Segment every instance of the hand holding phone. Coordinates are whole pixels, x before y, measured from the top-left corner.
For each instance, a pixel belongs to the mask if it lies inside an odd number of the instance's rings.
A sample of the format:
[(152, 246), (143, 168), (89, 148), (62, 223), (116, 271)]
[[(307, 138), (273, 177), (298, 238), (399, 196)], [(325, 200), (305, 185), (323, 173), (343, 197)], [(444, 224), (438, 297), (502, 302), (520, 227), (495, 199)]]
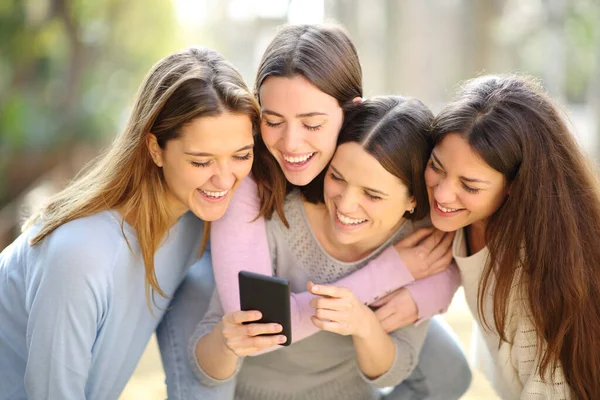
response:
[(255, 322), (262, 318), (262, 314), (258, 311), (234, 311), (225, 315), (222, 320), (222, 335), (224, 343), (228, 350), (239, 357), (247, 356), (252, 354), (285, 342), (287, 337), (279, 334), (283, 328), (279, 324), (273, 323), (269, 324)]
[[(282, 330), (280, 334), (285, 335), (287, 340), (280, 345), (288, 346), (292, 342), (291, 333), (290, 296), (290, 285), (287, 279), (258, 274), (246, 271), (240, 271), (238, 275), (240, 295), (240, 305), (242, 311), (259, 311), (261, 314), (261, 318), (253, 323), (275, 323), (282, 326)], [(273, 335), (273, 333), (262, 333), (259, 335)]]

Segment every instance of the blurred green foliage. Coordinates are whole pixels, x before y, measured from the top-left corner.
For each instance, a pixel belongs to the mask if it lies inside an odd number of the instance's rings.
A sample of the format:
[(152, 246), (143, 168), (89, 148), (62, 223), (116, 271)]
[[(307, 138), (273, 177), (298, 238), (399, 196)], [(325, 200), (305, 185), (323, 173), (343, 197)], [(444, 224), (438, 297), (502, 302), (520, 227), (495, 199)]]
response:
[(40, 175), (44, 168), (50, 168), (54, 161), (67, 156), (72, 144), (77, 142), (104, 143), (117, 133), (127, 115), (128, 108), (144, 75), (157, 60), (177, 48), (177, 24), (171, 2), (162, 0), (0, 0), (0, 206), (29, 184), (28, 180)]

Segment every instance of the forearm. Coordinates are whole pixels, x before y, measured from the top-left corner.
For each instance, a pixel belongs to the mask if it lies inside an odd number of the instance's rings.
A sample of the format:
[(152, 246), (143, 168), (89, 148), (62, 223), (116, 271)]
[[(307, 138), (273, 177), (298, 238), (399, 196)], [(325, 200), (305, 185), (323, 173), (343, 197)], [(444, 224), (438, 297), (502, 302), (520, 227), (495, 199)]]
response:
[(379, 323), (374, 314), (370, 316), (369, 328), (367, 334), (363, 336), (353, 335), (353, 341), (357, 357), (357, 363), (359, 368), (364, 375), (370, 379), (375, 379), (386, 373), (393, 364), (395, 356), (395, 344)]
[(222, 322), (219, 322), (210, 333), (200, 338), (196, 344), (195, 351), (195, 356), (199, 366), (206, 374), (216, 380), (224, 380), (229, 378), (236, 372), (239, 357), (237, 356), (226, 347), (222, 335)]

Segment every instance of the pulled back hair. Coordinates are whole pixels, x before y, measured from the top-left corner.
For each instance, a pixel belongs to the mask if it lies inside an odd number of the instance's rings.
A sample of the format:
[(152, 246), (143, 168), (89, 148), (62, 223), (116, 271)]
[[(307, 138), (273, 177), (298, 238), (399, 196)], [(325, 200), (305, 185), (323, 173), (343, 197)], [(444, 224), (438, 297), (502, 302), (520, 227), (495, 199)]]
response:
[[(375, 158), (388, 172), (398, 178), (408, 189), (408, 196), (414, 197), (417, 205), (413, 213), (406, 212), (402, 218), (418, 221), (426, 217), (429, 213), (429, 204), (427, 190), (424, 179), (425, 168), (432, 149), (432, 143), (429, 136), (429, 130), (433, 117), (432, 113), (420, 100), (398, 96), (380, 96), (366, 100), (361, 103), (351, 106), (347, 111), (338, 139), (337, 146), (347, 143), (357, 143), (369, 154)], [(310, 196), (318, 202), (323, 202), (323, 189), (324, 179), (320, 174), (319, 186), (315, 183), (310, 189)]]
[[(162, 170), (154, 164), (146, 145), (146, 138), (149, 133), (154, 134), (160, 147), (164, 148), (167, 142), (178, 138), (184, 125), (195, 118), (207, 116), (217, 116), (227, 112), (248, 116), (254, 124), (254, 133), (258, 132), (259, 107), (237, 70), (218, 53), (206, 48), (190, 48), (164, 57), (151, 70), (140, 87), (132, 112), (123, 132), (118, 135), (106, 152), (93, 161), (62, 191), (50, 199), (49, 203), (31, 217), (24, 227), (26, 229), (37, 221), (41, 221), (41, 229), (29, 242), (35, 246), (56, 229), (67, 222), (110, 209), (119, 210), (124, 217), (135, 229), (145, 267), (146, 293), (148, 299), (151, 290), (165, 296), (158, 283), (154, 267), (154, 255), (169, 227), (172, 220), (167, 203), (166, 187)], [(205, 223), (205, 231), (201, 248), (205, 248), (210, 223)]]
[[(298, 75), (302, 76), (321, 91), (335, 98), (341, 107), (350, 106), (354, 97), (362, 97), (362, 72), (356, 49), (345, 29), (337, 25), (324, 24), (322, 25), (288, 25), (281, 28), (267, 48), (259, 65), (255, 83), (255, 96), (260, 101), (260, 89), (265, 80), (271, 77), (282, 77), (291, 78)], [(294, 186), (287, 181), (276, 159), (270, 154), (260, 135), (256, 138), (255, 149), (255, 157), (252, 172), (257, 184), (261, 205), (259, 215), (269, 219), (276, 211), (286, 226), (288, 225), (283, 210), (283, 204), (287, 193)], [(304, 192), (304, 187), (299, 189)]]
[(479, 315), (489, 328), (482, 309), (487, 291), (493, 290), (493, 322), (502, 340), (507, 341), (505, 327), (510, 318), (508, 311), (511, 289), (514, 285), (526, 299), (537, 334), (541, 376), (561, 364), (567, 381), (577, 399), (600, 399), (600, 353), (598, 349), (598, 335), (600, 331), (600, 238), (600, 192), (596, 176), (589, 162), (562, 118), (559, 110), (536, 82), (528, 78), (513, 76), (485, 76), (468, 81), (454, 101), (445, 107), (434, 121), (433, 135), (436, 145), (449, 133), (459, 133), (486, 163), (504, 175), (510, 190), (505, 202), (488, 220), (485, 233), (491, 259), (484, 269), (478, 295)]

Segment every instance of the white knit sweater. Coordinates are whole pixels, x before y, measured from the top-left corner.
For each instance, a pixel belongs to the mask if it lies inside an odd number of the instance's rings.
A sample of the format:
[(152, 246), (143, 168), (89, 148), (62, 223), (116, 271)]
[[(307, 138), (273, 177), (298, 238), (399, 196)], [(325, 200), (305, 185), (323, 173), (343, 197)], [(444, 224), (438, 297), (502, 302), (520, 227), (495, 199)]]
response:
[(492, 327), (492, 331), (484, 327), (477, 310), (477, 295), (482, 272), (489, 255), (487, 247), (468, 257), (464, 229), (457, 232), (453, 245), (453, 255), (461, 274), (466, 300), (476, 321), (480, 337), (474, 336), (475, 344), (476, 366), (484, 372), (494, 388), (503, 400), (514, 399), (529, 400), (552, 399), (571, 399), (570, 391), (560, 367), (550, 376), (551, 371), (543, 379), (540, 375), (538, 369), (539, 364), (536, 332), (525, 300), (521, 294), (519, 283), (515, 284), (511, 291), (506, 334), (509, 342), (501, 342), (498, 334), (494, 327), (493, 316), (492, 290), (487, 290), (484, 305), (486, 320)]

